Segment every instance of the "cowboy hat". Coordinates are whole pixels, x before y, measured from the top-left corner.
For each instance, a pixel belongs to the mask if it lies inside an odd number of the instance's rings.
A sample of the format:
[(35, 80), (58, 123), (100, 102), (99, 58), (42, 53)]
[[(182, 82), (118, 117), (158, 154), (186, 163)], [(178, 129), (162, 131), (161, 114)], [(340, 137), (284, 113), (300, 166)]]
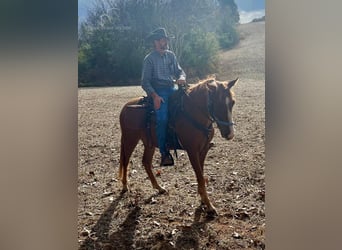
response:
[(173, 37), (168, 36), (166, 31), (165, 28), (159, 28), (153, 31), (152, 32), (147, 38), (147, 41), (150, 41), (159, 40), (163, 38), (166, 38), (168, 40)]

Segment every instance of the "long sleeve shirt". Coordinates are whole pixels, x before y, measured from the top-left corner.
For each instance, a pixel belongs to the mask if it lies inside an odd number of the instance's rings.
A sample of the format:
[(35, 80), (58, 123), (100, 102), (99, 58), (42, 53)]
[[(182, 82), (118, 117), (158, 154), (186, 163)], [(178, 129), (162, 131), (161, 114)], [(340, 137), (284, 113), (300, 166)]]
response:
[(166, 50), (164, 54), (160, 54), (160, 53), (154, 50), (145, 57), (143, 63), (142, 76), (141, 83), (142, 87), (148, 95), (154, 92), (156, 87), (165, 86), (171, 86), (174, 82), (174, 80), (185, 80), (186, 76), (183, 70), (178, 63), (175, 55), (171, 50)]

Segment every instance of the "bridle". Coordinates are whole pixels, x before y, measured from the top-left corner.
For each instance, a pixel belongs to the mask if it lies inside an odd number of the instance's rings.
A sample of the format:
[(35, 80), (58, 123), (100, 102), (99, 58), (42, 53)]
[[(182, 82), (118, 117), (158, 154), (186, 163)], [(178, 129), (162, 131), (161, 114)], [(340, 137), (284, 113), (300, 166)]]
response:
[[(204, 110), (200, 109), (202, 113), (204, 113), (208, 118), (211, 124), (207, 127), (192, 118), (190, 114), (184, 110), (183, 105), (181, 105), (183, 114), (194, 126), (200, 130), (201, 130), (207, 135), (209, 135), (209, 132), (213, 129), (212, 125), (215, 121), (217, 125), (226, 126), (232, 126), (236, 124), (232, 122), (228, 122), (218, 119), (215, 115), (213, 109), (213, 103), (211, 95), (209, 93), (208, 98), (207, 112), (203, 112), (203, 111)], [(186, 91), (186, 88), (181, 88), (183, 91), (184, 96), (186, 96), (191, 103), (192, 101), (190, 97)], [(199, 109), (197, 105), (193, 105), (196, 107)]]
[(213, 104), (211, 95), (209, 93), (208, 102), (208, 112), (210, 116), (210, 118), (212, 122), (216, 122), (219, 125), (228, 126), (232, 126), (236, 124), (232, 122), (229, 122), (223, 121), (217, 118), (214, 113), (213, 108)]

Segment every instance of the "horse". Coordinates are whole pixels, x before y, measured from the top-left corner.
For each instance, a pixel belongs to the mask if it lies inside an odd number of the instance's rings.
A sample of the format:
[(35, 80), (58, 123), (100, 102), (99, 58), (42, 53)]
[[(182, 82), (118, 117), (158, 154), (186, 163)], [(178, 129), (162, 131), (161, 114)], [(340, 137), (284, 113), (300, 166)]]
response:
[[(173, 105), (181, 106), (177, 110), (173, 116), (173, 127), (178, 137), (179, 143), (187, 153), (197, 179), (198, 187), (198, 192), (201, 198), (201, 204), (206, 206), (206, 211), (209, 216), (214, 216), (218, 215), (216, 209), (209, 199), (206, 189), (206, 181), (203, 174), (204, 170), (204, 162), (208, 151), (211, 146), (211, 141), (214, 135), (214, 130), (213, 123), (215, 122), (223, 138), (230, 140), (234, 137), (234, 125), (232, 116), (232, 112), (235, 101), (234, 92), (230, 89), (238, 82), (238, 78), (231, 81), (218, 81), (214, 78), (209, 78), (191, 86), (186, 90), (183, 89), (183, 94), (171, 96), (169, 105), (171, 110)], [(152, 184), (153, 188), (157, 189), (161, 193), (168, 192), (158, 184), (152, 170), (152, 160), (157, 144), (155, 129), (155, 124), (152, 124), (150, 129), (146, 124), (148, 112), (144, 105), (139, 105), (142, 97), (129, 100), (123, 107), (120, 114), (121, 140), (119, 177), (123, 186), (122, 193), (128, 191), (127, 172), (130, 156), (140, 140), (142, 140), (144, 148), (142, 163)]]

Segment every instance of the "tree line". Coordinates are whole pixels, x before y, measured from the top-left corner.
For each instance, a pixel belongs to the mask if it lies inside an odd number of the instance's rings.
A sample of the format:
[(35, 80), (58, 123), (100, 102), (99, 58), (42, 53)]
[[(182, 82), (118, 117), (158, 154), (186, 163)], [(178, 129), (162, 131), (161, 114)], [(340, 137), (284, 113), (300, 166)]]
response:
[(151, 44), (146, 42), (146, 38), (152, 30), (164, 26), (170, 36), (174, 37), (170, 39), (170, 47), (175, 53), (188, 78), (201, 78), (216, 71), (218, 51), (222, 49), (228, 49), (235, 45), (239, 39), (236, 29), (239, 19), (239, 14), (234, 0), (110, 0), (96, 0), (92, 8), (88, 10), (87, 19), (80, 24), (78, 43), (78, 72), (79, 86), (97, 86), (131, 84), (140, 84), (143, 57), (151, 50)]

